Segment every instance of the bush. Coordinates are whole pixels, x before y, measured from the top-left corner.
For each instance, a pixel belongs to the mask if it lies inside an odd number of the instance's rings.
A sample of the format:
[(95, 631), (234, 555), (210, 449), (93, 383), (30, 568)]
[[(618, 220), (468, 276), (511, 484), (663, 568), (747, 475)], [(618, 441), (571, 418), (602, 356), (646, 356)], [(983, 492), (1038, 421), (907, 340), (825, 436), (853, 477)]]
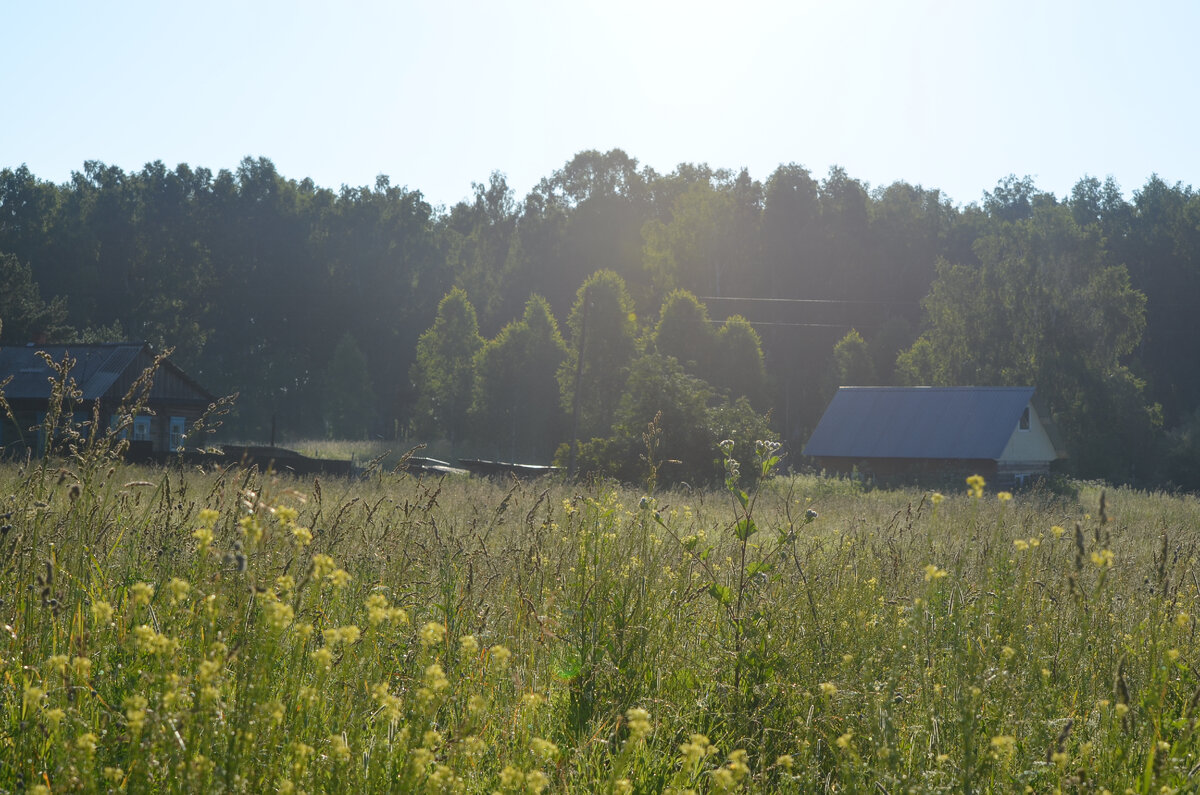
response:
[[(734, 402), (717, 398), (711, 387), (701, 379), (685, 373), (675, 358), (650, 353), (633, 362), (626, 392), (619, 405), (610, 435), (580, 444), (576, 471), (586, 475), (601, 475), (627, 482), (647, 481), (652, 485), (686, 482), (697, 486), (717, 483), (725, 474), (717, 447), (722, 439), (738, 439), (732, 457), (748, 462), (753, 457), (755, 440), (775, 440), (766, 418), (755, 411), (744, 397)], [(569, 464), (569, 445), (560, 446), (556, 464)], [(753, 480), (754, 474), (747, 470), (743, 477)]]

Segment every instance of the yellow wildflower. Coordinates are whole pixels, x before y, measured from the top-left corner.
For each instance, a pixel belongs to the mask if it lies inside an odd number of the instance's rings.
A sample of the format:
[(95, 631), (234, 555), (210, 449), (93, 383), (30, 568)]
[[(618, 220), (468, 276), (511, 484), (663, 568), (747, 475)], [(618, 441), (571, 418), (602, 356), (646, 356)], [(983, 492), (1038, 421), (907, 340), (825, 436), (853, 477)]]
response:
[(357, 642), (361, 635), (361, 631), (356, 625), (348, 625), (343, 627), (329, 628), (323, 631), (323, 636), (327, 645), (332, 646), (336, 646), (342, 644), (348, 645)]
[(207, 683), (217, 678), (223, 670), (223, 663), (217, 659), (209, 659), (201, 662), (197, 670), (197, 679), (202, 683)]
[(185, 580), (176, 577), (169, 580), (167, 584), (167, 588), (170, 604), (175, 605), (184, 600), (190, 592), (190, 584)]
[(738, 749), (730, 752), (727, 766), (734, 777), (735, 781), (739, 782), (749, 775), (750, 771), (748, 764), (748, 753), (743, 749)]
[(178, 642), (156, 631), (148, 625), (141, 625), (134, 628), (133, 633), (136, 644), (141, 652), (145, 654), (164, 654), (171, 653), (178, 649)]
[(449, 687), (450, 683), (445, 674), (444, 670), (441, 665), (437, 663), (433, 663), (425, 669), (424, 676), (424, 682), (427, 687), (436, 692), (444, 690)]
[(322, 669), (327, 670), (331, 667), (333, 658), (333, 653), (326, 645), (315, 650), (310, 654), (317, 667)]
[(130, 730), (136, 733), (140, 732), (144, 725), (146, 717), (146, 708), (148, 704), (147, 700), (139, 694), (133, 694), (125, 698), (123, 702), (126, 709), (126, 717)]
[(446, 765), (435, 763), (433, 771), (429, 776), (427, 791), (451, 793), (464, 791), (465, 787), (463, 779), (454, 773), (453, 769)]
[(499, 773), (501, 789), (505, 791), (516, 791), (522, 788), (525, 783), (525, 773), (516, 767), (509, 765), (503, 768)]
[(331, 556), (324, 554), (315, 554), (312, 559), (312, 576), (318, 580), (322, 580), (336, 568), (336, 564)]
[(984, 478), (977, 474), (969, 477), (966, 480), (969, 490), (969, 495), (975, 498), (981, 498), (985, 484)]
[(428, 622), (421, 628), (420, 641), (423, 647), (428, 648), (441, 644), (445, 636), (446, 630), (443, 624), (436, 622)]
[(556, 744), (548, 740), (538, 737), (534, 737), (531, 742), (531, 751), (537, 756), (545, 760), (551, 760), (557, 757), (559, 753), (559, 749)]
[(269, 625), (275, 629), (280, 630), (284, 629), (291, 624), (294, 619), (294, 611), (290, 604), (275, 600), (264, 602), (263, 610)]
[(626, 711), (625, 715), (627, 720), (630, 733), (629, 738), (632, 742), (640, 742), (651, 732), (650, 715), (648, 711), (639, 707), (632, 707)]
[(31, 684), (25, 687), (23, 693), (23, 705), (25, 709), (30, 711), (39, 709), (46, 692), (41, 688)]
[(711, 771), (711, 775), (713, 787), (716, 791), (724, 792), (733, 789), (736, 783), (732, 772), (727, 768), (722, 767), (715, 770)]
[(153, 584), (145, 582), (140, 582), (130, 586), (130, 591), (134, 604), (141, 605), (148, 605), (154, 593), (155, 589)]
[(1010, 735), (999, 735), (991, 738), (990, 745), (994, 755), (1007, 755), (1012, 753), (1015, 749), (1015, 738)]
[(688, 742), (680, 745), (680, 750), (683, 755), (683, 765), (688, 766), (693, 766), (698, 763), (705, 757), (717, 752), (717, 748), (713, 746), (707, 737), (702, 734), (691, 734)]
[(497, 665), (502, 668), (507, 665), (511, 657), (511, 651), (502, 645), (496, 645), (489, 648), (489, 657), (496, 662)]
[(238, 525), (247, 541), (253, 543), (257, 543), (261, 540), (264, 530), (263, 525), (256, 514), (249, 514), (238, 520)]
[(199, 527), (192, 533), (192, 537), (197, 540), (201, 553), (209, 548), (214, 540), (214, 532), (208, 527)]
[(340, 735), (330, 735), (328, 739), (330, 744), (330, 755), (335, 761), (342, 762), (348, 762), (351, 757), (351, 750), (344, 736)]
[(487, 748), (486, 742), (477, 736), (471, 735), (462, 739), (460, 745), (462, 752), (470, 758), (477, 758), (483, 755)]

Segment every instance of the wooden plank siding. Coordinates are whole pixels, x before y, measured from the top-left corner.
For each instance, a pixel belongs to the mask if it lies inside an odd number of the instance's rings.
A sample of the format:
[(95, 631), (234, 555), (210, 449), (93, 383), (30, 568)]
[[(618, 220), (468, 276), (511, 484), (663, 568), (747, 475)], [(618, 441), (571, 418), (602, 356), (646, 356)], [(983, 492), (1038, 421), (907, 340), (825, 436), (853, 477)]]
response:
[[(76, 362), (69, 375), (79, 387), (82, 397), (63, 410), (89, 419), (98, 405), (102, 424), (111, 422), (134, 385), (155, 362), (153, 351), (143, 343), (52, 345), (41, 348), (57, 363), (69, 357)], [(2, 346), (0, 350), (0, 382), (8, 375), (14, 376), (5, 395), (19, 419), (18, 427), (9, 426), (0, 431), (0, 454), (19, 454), (28, 449), (41, 456), (45, 441), (29, 428), (40, 423), (50, 404), (53, 371), (33, 346)], [(154, 452), (172, 450), (172, 418), (182, 421), (182, 433), (184, 437), (216, 398), (169, 360), (163, 362), (154, 373), (137, 432), (131, 429), (130, 440), (146, 441)], [(138, 439), (144, 429), (144, 438)]]

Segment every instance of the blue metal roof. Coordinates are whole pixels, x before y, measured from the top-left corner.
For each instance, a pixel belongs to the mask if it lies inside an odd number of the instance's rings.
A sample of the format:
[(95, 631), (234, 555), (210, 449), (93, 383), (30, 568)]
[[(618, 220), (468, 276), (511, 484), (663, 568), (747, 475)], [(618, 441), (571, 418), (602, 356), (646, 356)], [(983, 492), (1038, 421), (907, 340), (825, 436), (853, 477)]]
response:
[(94, 400), (103, 396), (112, 386), (117, 379), (134, 361), (143, 348), (143, 344), (81, 344), (75, 345), (9, 346), (0, 347), (0, 380), (9, 375), (13, 378), (3, 390), (8, 399), (35, 398), (48, 398), (51, 390), (50, 380), (55, 374), (38, 352), (45, 351), (57, 362), (61, 362), (65, 355), (70, 355), (77, 361), (70, 374), (80, 389), (84, 400)]
[[(69, 374), (80, 390), (84, 401), (101, 399), (120, 400), (131, 382), (142, 374), (143, 370), (153, 362), (153, 353), (144, 342), (130, 343), (30, 345), (24, 346), (0, 346), (0, 382), (11, 375), (11, 379), (2, 390), (8, 400), (44, 400), (50, 397), (54, 372), (38, 352), (43, 350), (56, 362), (61, 362), (68, 355), (76, 361)], [(167, 359), (155, 377), (156, 388), (165, 383), (164, 374), (169, 374), (186, 394), (183, 399), (210, 403), (217, 399)], [(171, 392), (173, 400), (179, 398), (178, 392)], [(152, 400), (161, 393), (151, 393)]]
[(1035, 390), (1031, 387), (840, 387), (818, 424), (803, 452), (806, 456), (857, 458), (995, 459), (1000, 458)]

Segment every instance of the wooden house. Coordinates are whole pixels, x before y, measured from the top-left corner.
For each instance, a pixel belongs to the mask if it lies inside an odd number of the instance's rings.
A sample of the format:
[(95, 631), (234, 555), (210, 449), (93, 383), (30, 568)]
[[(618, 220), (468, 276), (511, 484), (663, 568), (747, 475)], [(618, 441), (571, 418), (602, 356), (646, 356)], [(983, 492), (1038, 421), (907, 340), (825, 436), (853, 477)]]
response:
[[(6, 418), (0, 419), (0, 455), (31, 450), (38, 456), (45, 451), (47, 441), (40, 427), (50, 406), (56, 373), (38, 352), (45, 352), (58, 364), (69, 358), (75, 360), (68, 374), (80, 393), (79, 399), (63, 407), (63, 413), (79, 425), (90, 420), (98, 402), (102, 422), (116, 422), (118, 411), (131, 387), (154, 362), (154, 354), (145, 343), (115, 343), (111, 344), (85, 344), (0, 346), (0, 384), (7, 382), (0, 390), (15, 416), (16, 424)], [(194, 423), (216, 398), (167, 359), (156, 371), (143, 409), (134, 419), (129, 434), (132, 450), (142, 453), (161, 453), (179, 449)]]
[(1053, 426), (1034, 403), (1034, 387), (840, 387), (802, 452), (826, 469), (843, 472), (852, 470), (890, 480), (918, 480), (979, 474), (999, 488), (1024, 485), (1028, 480), (1049, 474), (1052, 461), (1065, 457)]

